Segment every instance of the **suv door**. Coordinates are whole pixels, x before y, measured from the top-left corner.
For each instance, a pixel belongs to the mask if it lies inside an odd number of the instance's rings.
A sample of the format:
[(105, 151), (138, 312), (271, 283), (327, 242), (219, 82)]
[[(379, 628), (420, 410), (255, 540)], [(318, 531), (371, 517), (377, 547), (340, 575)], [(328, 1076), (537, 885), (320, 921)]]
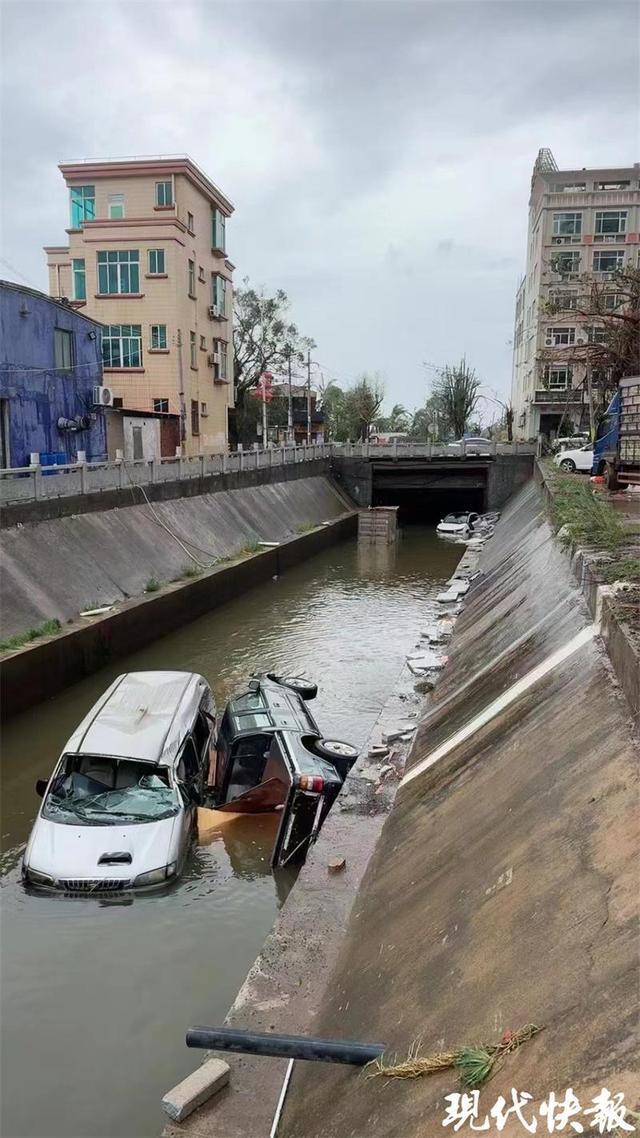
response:
[(182, 844), (181, 855), (185, 852), (191, 833), (195, 830), (197, 805), (201, 800), (201, 789), (200, 784), (201, 768), (195, 745), (191, 736), (187, 736), (176, 764), (176, 775), (184, 808), (182, 815)]

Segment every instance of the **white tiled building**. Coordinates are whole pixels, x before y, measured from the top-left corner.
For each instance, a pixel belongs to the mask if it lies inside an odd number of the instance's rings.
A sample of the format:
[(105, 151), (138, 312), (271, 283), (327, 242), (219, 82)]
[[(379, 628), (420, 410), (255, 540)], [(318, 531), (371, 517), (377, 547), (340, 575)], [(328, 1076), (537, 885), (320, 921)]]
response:
[[(579, 316), (572, 320), (569, 312), (577, 302), (579, 282), (586, 273), (605, 284), (615, 270), (629, 263), (638, 265), (640, 222), (640, 163), (624, 168), (559, 171), (550, 150), (541, 150), (534, 166), (529, 207), (526, 272), (516, 295), (512, 389), (515, 437), (531, 438), (556, 431), (565, 412), (572, 418), (576, 428), (588, 426), (588, 403), (584, 364), (571, 359), (570, 347), (587, 340), (588, 330)], [(547, 306), (556, 299), (563, 316), (552, 315)], [(553, 347), (560, 348), (557, 361), (551, 359)], [(612, 282), (612, 305), (616, 301)]]

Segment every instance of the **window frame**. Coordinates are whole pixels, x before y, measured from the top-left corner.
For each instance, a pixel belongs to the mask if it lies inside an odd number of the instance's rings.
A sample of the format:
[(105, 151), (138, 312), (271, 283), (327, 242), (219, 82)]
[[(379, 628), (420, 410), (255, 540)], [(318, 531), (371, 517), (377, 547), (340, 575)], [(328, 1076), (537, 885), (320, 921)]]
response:
[(214, 363), (214, 379), (223, 381), (228, 379), (228, 342), (221, 338), (214, 338), (213, 345), (214, 355), (219, 355), (219, 363)]
[[(592, 271), (595, 273), (612, 273), (619, 272), (624, 266), (625, 251), (622, 249), (615, 249), (609, 248), (607, 249), (598, 249), (593, 251)], [(600, 263), (603, 258), (615, 258), (616, 264), (610, 268), (601, 268)]]
[[(96, 207), (95, 184), (91, 185), (70, 186), (70, 229), (82, 229), (85, 222), (95, 220), (96, 216)], [(74, 194), (81, 194), (80, 198), (74, 198)], [(89, 203), (91, 203), (91, 207), (89, 210)], [(86, 193), (86, 191), (91, 191), (91, 193)]]
[[(117, 220), (125, 218), (125, 197), (123, 193), (116, 194), (109, 194), (107, 210), (109, 220)], [(114, 214), (112, 208), (121, 209), (122, 212)]]
[[(155, 208), (173, 208), (174, 204), (174, 192), (173, 179), (155, 181)], [(169, 196), (170, 200), (160, 200), (161, 198), (166, 199), (166, 187), (169, 187)]]
[[(167, 328), (166, 324), (151, 324), (149, 327), (149, 349), (152, 351), (163, 351), (168, 350), (167, 333)], [(154, 344), (154, 333), (158, 342)]]
[[(546, 364), (544, 377), (548, 390), (571, 390), (573, 374), (571, 365), (567, 363), (562, 363), (558, 364)], [(552, 382), (552, 374), (565, 372), (565, 384)]]
[(551, 326), (546, 328), (545, 333), (545, 345), (549, 347), (558, 347), (573, 346), (575, 343), (575, 338), (576, 330), (575, 326), (561, 325), (563, 326)]
[(195, 266), (195, 261), (191, 259), (188, 259), (188, 296), (195, 299), (196, 295)]
[[(166, 272), (165, 249), (162, 247), (156, 247), (147, 249), (147, 260), (148, 276), (165, 276)], [(152, 268), (152, 254), (155, 258), (156, 264), (156, 269)], [(162, 269), (158, 269), (158, 260), (161, 256)]]
[(226, 216), (216, 207), (212, 207), (212, 230), (211, 234), (212, 242), (212, 250), (220, 253), (226, 255)]
[[(564, 277), (574, 275), (579, 275), (580, 271), (581, 258), (581, 254), (579, 250), (565, 250), (554, 252), (552, 260), (552, 271)], [(572, 259), (571, 262), (572, 267), (561, 267), (561, 258)]]
[(218, 308), (222, 318), (226, 318), (227, 314), (227, 279), (221, 274), (213, 271), (211, 275), (212, 281), (212, 305)]
[[(86, 301), (86, 262), (85, 258), (72, 258), (72, 271), (73, 293), (73, 299), (77, 301)], [(78, 287), (78, 282), (81, 278), (82, 284), (80, 290)], [(83, 267), (79, 268), (80, 264)]]
[(54, 329), (54, 370), (58, 373), (67, 373), (72, 370), (75, 362), (75, 340), (73, 330), (56, 326)]
[(187, 229), (190, 234), (195, 234), (194, 221), (194, 214), (188, 211), (187, 214)]
[[(137, 370), (143, 367), (142, 334), (142, 326), (138, 324), (111, 324), (104, 327), (102, 339), (103, 367), (113, 370)], [(132, 344), (137, 344), (137, 362), (131, 362)], [(120, 362), (114, 362), (114, 355), (112, 345), (118, 344), (117, 355)], [(127, 342), (127, 351), (129, 362), (124, 363), (125, 351), (123, 345)], [(129, 329), (129, 333), (124, 333), (122, 329)], [(137, 332), (132, 331), (137, 328)], [(135, 349), (133, 353), (135, 359)]]
[[(567, 210), (565, 211), (556, 211), (553, 215), (553, 219), (552, 236), (582, 236), (582, 210), (573, 211)], [(570, 229), (562, 229), (563, 223), (561, 219), (566, 219), (572, 217), (574, 228)]]
[(192, 436), (199, 436), (200, 432), (200, 418), (199, 401), (191, 399), (191, 432)]
[[(140, 295), (140, 249), (125, 249), (123, 250), (96, 250), (97, 290), (99, 296), (114, 296), (121, 295), (136, 296)], [(113, 273), (115, 269), (115, 280), (117, 285), (115, 289), (111, 288)], [(108, 286), (105, 290), (101, 287), (104, 283)], [(126, 280), (128, 287), (121, 287)]]
[[(154, 413), (169, 413), (169, 400), (166, 398), (155, 398), (155, 396), (152, 400)], [(159, 406), (160, 403), (166, 406)]]
[[(606, 236), (610, 235), (614, 236), (623, 235), (627, 233), (628, 208), (618, 210), (597, 210), (595, 213), (595, 222), (594, 235), (599, 236)], [(616, 217), (618, 224), (618, 228), (614, 229), (603, 228), (603, 223), (606, 218), (610, 220)]]
[(197, 342), (195, 330), (190, 330), (189, 335), (190, 366), (192, 370), (197, 370)]

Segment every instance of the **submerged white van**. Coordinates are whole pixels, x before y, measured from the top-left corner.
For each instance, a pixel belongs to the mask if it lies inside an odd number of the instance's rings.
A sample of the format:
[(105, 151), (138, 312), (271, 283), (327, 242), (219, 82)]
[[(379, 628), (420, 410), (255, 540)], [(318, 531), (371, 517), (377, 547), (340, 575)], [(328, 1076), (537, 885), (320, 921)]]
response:
[(162, 887), (180, 874), (195, 829), (197, 805), (202, 802), (208, 778), (210, 750), (214, 745), (215, 707), (209, 684), (198, 674), (168, 671), (131, 673), (118, 677), (85, 717), (68, 742), (49, 781), (40, 780), (35, 788), (43, 798), (23, 859), (23, 881), (29, 886), (78, 894), (119, 892)]

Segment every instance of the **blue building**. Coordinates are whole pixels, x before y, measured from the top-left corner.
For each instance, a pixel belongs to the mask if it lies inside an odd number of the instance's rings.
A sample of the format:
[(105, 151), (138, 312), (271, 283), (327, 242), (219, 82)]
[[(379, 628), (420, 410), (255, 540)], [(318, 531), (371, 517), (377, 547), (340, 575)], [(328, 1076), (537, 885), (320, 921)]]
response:
[(78, 450), (85, 451), (87, 460), (99, 461), (108, 457), (104, 411), (94, 402), (94, 389), (102, 384), (101, 325), (64, 304), (38, 291), (10, 282), (0, 281), (0, 468), (28, 466), (31, 453), (65, 455), (57, 461), (76, 462)]

